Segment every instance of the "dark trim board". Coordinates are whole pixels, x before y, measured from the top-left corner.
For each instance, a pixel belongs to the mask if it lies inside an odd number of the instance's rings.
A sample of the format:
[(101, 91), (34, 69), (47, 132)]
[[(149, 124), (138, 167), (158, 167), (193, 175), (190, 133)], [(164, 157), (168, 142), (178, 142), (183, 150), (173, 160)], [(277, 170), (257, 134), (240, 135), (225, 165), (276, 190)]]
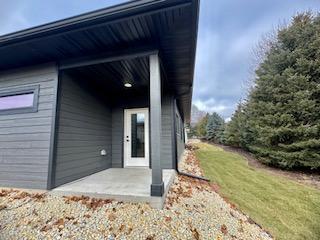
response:
[(60, 62), (59, 65), (59, 70), (63, 70), (81, 67), (99, 64), (119, 61), (128, 60), (136, 58), (146, 57), (152, 54), (158, 54), (158, 50), (156, 48), (152, 47), (145, 47), (141, 48), (130, 48), (130, 50), (121, 51), (104, 53), (85, 57), (66, 60)]
[(172, 143), (173, 155), (174, 167), (177, 171), (178, 169), (178, 162), (177, 144), (176, 127), (176, 99), (173, 100), (172, 109), (172, 114), (173, 122), (172, 120), (173, 125), (172, 129), (173, 129), (172, 139), (173, 137)]
[(55, 92), (53, 101), (52, 120), (51, 126), (50, 147), (49, 157), (48, 174), (47, 189), (49, 190), (55, 187), (55, 174), (56, 152), (57, 140), (58, 124), (60, 108), (60, 97), (61, 93), (60, 88), (61, 74), (58, 69), (58, 66), (56, 67), (57, 71), (57, 79), (55, 88)]

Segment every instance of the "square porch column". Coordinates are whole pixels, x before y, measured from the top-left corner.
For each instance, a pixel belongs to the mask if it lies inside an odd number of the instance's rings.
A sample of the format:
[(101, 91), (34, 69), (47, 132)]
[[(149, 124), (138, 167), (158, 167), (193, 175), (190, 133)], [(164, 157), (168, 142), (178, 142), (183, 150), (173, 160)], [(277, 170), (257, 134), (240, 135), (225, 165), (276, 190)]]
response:
[(159, 58), (158, 54), (154, 54), (149, 56), (150, 77), (150, 145), (151, 155), (152, 177), (151, 192), (151, 196), (162, 196), (164, 192), (164, 185), (162, 176), (161, 159), (161, 82), (160, 65)]

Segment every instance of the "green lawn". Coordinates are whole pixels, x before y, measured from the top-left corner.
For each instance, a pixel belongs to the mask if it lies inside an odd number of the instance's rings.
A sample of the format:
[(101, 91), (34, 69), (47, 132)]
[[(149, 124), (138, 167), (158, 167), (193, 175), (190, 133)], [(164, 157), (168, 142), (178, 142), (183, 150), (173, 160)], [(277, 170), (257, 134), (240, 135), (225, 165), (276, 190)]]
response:
[(278, 239), (288, 239), (292, 240), (297, 239), (320, 239), (320, 191), (310, 187), (302, 185), (282, 177), (274, 176), (263, 170), (251, 168), (247, 164), (246, 159), (237, 154), (224, 151), (222, 148), (217, 147), (204, 143), (197, 144), (200, 148), (196, 150), (196, 154), (204, 171), (206, 176), (221, 187), (220, 193), (227, 198), (239, 208), (267, 230)]

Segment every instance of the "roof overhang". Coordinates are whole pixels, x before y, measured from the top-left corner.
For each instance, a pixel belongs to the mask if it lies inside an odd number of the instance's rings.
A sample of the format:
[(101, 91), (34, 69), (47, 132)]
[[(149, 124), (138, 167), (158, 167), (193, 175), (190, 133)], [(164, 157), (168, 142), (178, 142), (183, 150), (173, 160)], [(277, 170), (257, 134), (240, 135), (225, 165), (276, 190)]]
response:
[(110, 58), (109, 52), (128, 52), (136, 51), (139, 55), (139, 49), (143, 49), (142, 53), (158, 50), (167, 79), (176, 97), (179, 107), (186, 122), (190, 121), (191, 102), (195, 60), (199, 7), (199, 0), (136, 0), (69, 18), (32, 28), (5, 35), (0, 37), (0, 70), (3, 70), (48, 62), (56, 62), (62, 66), (70, 66), (75, 63), (75, 59), (85, 59), (89, 61), (94, 61), (93, 56), (106, 54)]

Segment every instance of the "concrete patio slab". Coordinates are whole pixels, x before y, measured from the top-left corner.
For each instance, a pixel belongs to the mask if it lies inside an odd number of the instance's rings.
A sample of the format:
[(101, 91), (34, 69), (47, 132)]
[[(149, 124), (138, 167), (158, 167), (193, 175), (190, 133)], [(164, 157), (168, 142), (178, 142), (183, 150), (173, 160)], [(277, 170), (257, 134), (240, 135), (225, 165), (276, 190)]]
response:
[(118, 201), (131, 202), (146, 202), (155, 208), (162, 208), (165, 198), (170, 186), (173, 181), (177, 171), (171, 169), (163, 170), (163, 178), (165, 189), (163, 197), (154, 197), (150, 195), (151, 177), (151, 169), (141, 168), (111, 168), (106, 170), (93, 174), (69, 183), (60, 186), (52, 190), (49, 194), (56, 195), (61, 195), (65, 196), (72, 195), (78, 196), (83, 195), (92, 197), (113, 199)]

